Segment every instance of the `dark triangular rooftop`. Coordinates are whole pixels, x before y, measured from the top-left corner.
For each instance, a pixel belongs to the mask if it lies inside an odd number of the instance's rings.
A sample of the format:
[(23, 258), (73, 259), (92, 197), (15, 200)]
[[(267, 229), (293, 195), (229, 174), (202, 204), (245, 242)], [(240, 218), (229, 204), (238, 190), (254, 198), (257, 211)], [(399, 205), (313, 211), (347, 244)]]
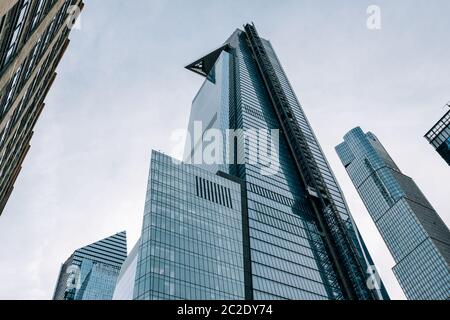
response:
[(229, 51), (235, 44), (236, 37), (242, 32), (240, 29), (237, 29), (225, 42), (222, 46), (218, 48), (197, 60), (185, 67), (189, 70), (205, 77), (207, 77), (210, 72), (214, 66), (217, 60), (223, 51)]

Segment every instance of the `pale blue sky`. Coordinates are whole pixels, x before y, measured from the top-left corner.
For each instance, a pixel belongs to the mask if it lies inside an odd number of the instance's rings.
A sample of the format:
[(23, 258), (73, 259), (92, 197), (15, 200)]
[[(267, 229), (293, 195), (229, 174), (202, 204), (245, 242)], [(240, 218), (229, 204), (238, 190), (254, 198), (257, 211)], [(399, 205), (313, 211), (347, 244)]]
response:
[[(61, 263), (76, 249), (122, 230), (127, 230), (130, 250), (139, 236), (144, 205), (150, 150), (172, 151), (170, 136), (174, 130), (186, 127), (191, 102), (202, 82), (202, 78), (184, 69), (185, 65), (220, 45), (234, 30), (247, 22), (254, 21), (263, 37), (271, 40), (339, 181), (343, 189), (355, 219), (393, 298), (404, 298), (390, 270), (393, 262), (333, 149), (348, 130), (358, 125), (375, 133), (403, 171), (414, 179), (445, 221), (450, 225), (450, 204), (448, 200), (449, 168), (422, 137), (444, 113), (443, 105), (450, 99), (450, 82), (449, 1), (352, 1), (345, 5), (342, 1), (228, 1), (199, 1), (87, 0), (81, 19), (81, 29), (72, 31), (71, 44), (58, 69), (58, 76), (48, 97), (46, 106), (36, 126), (31, 148), (8, 204), (0, 219), (0, 299), (51, 299)], [(370, 32), (366, 27), (366, 8), (372, 4), (380, 5), (382, 15), (382, 30)]]

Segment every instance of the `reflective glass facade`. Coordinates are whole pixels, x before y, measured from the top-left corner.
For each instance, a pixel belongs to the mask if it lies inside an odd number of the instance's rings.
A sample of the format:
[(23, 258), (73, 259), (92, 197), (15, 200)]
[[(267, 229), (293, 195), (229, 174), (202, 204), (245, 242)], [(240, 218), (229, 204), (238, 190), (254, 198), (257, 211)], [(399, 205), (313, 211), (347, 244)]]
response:
[(68, 39), (71, 23), (66, 23), (74, 16), (70, 14), (82, 9), (84, 5), (81, 0), (1, 0), (0, 7), (0, 215), (9, 198), (25, 157), (29, 149), (34, 126), (43, 109), (46, 96), (56, 76), (55, 71), (69, 43)]
[[(251, 136), (258, 130), (281, 129), (264, 82), (259, 73), (243, 31), (237, 29), (223, 46), (186, 68), (205, 76), (205, 81), (193, 102), (188, 129), (192, 140), (186, 144), (185, 159), (196, 165), (174, 164), (170, 158), (154, 152), (152, 158), (142, 237), (141, 255), (139, 259), (135, 292), (136, 299), (270, 299), (346, 299), (342, 284), (343, 280), (337, 271), (336, 259), (332, 260), (329, 252), (339, 250), (325, 241), (312, 207), (307, 188), (301, 181), (285, 136), (280, 135), (279, 150), (275, 155), (276, 165), (270, 173), (263, 175), (265, 164), (273, 162), (273, 154), (259, 154), (257, 148), (261, 143), (260, 137)], [(340, 189), (309, 124), (270, 43), (262, 40), (291, 105), (308, 140), (308, 144), (338, 210), (339, 216), (364, 271), (373, 264), (359, 237)], [(240, 131), (231, 138), (227, 135), (222, 136), (223, 149), (217, 158), (226, 162), (212, 163), (195, 161), (195, 154), (208, 153), (208, 145), (202, 145), (200, 140), (205, 138), (207, 129), (215, 129), (224, 132), (230, 129)], [(211, 200), (203, 193), (205, 181), (228, 188), (232, 198), (233, 208), (220, 204), (221, 199)], [(372, 293), (374, 298), (388, 298), (382, 287)], [(233, 238), (211, 243), (224, 234), (234, 234)], [(214, 253), (204, 249), (210, 246), (221, 254), (217, 260)], [(196, 134), (195, 121), (201, 122), (201, 134)], [(365, 277), (358, 285), (364, 288), (369, 274)], [(207, 218), (218, 225), (201, 222)], [(351, 278), (352, 274), (347, 269), (346, 277)], [(195, 259), (186, 255), (201, 255)]]
[(186, 140), (184, 160), (187, 163), (195, 164), (212, 172), (223, 171), (227, 171), (225, 146), (227, 142), (226, 139), (221, 139), (222, 149), (217, 151), (217, 157), (221, 159), (215, 163), (209, 163), (205, 162), (202, 156), (205, 149), (205, 134), (211, 130), (217, 130), (223, 133), (229, 128), (229, 105), (230, 85), (229, 81), (230, 65), (230, 54), (224, 51), (220, 55), (193, 101), (188, 126), (189, 139)]
[[(337, 277), (329, 259), (323, 240), (320, 235), (310, 207), (305, 197), (306, 191), (299, 182), (299, 177), (283, 136), (281, 136), (279, 155), (280, 167), (279, 172), (274, 175), (261, 176), (261, 165), (250, 164), (250, 158), (257, 156), (257, 151), (246, 142), (245, 149), (246, 164), (237, 168), (235, 174), (246, 181), (248, 193), (249, 218), (253, 293), (253, 299), (333, 299), (342, 297), (341, 288), (332, 285)], [(235, 59), (232, 66), (235, 98), (233, 102), (234, 122), (235, 127), (249, 130), (262, 128), (267, 129), (279, 129), (280, 126), (245, 39), (242, 35), (237, 35), (236, 42)], [(291, 90), (280, 67), (277, 71), (284, 81), (287, 90)], [(269, 42), (264, 42), (275, 61), (275, 56)], [(320, 150), (313, 136), (311, 137), (319, 154)], [(294, 95), (290, 92), (293, 103), (298, 106)], [(309, 130), (309, 126), (305, 121), (304, 126)], [(297, 113), (303, 116), (299, 107)]]
[(441, 156), (450, 166), (450, 111), (448, 111), (440, 121), (427, 133), (425, 137)]
[(126, 258), (127, 254), (126, 233), (122, 232), (99, 241), (75, 251), (72, 255), (63, 265), (60, 272), (54, 293), (53, 300), (111, 300), (113, 296), (115, 286), (122, 265)]
[(387, 245), (397, 265), (393, 269), (408, 299), (450, 299), (450, 234), (449, 230), (411, 178), (402, 173), (374, 134), (370, 133), (365, 134), (360, 128), (356, 128), (345, 135), (344, 140), (336, 149), (341, 160)]
[(135, 281), (136, 277), (136, 269), (139, 255), (140, 239), (139, 239), (129, 254), (122, 266), (116, 283), (113, 296), (113, 300), (133, 300), (134, 286)]
[(136, 300), (171, 300), (182, 299), (213, 300), (244, 299), (244, 284), (242, 236), (241, 185), (237, 183), (194, 166), (180, 163), (163, 154), (153, 151), (152, 155), (141, 240), (134, 293)]

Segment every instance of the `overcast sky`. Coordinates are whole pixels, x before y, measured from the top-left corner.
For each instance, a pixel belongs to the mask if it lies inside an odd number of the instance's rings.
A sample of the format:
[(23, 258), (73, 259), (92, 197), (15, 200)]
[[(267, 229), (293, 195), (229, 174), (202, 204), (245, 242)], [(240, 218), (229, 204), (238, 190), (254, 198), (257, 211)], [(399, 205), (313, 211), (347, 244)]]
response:
[[(51, 299), (61, 263), (76, 249), (123, 230), (127, 230), (129, 251), (139, 237), (142, 220), (150, 153), (152, 148), (169, 153), (173, 148), (170, 138), (172, 131), (186, 127), (191, 103), (203, 80), (183, 67), (222, 43), (234, 30), (247, 22), (254, 21), (261, 35), (271, 41), (316, 133), (349, 203), (353, 215), (392, 298), (405, 298), (391, 271), (394, 263), (333, 149), (347, 131), (358, 125), (375, 133), (402, 170), (413, 178), (445, 221), (450, 225), (449, 168), (422, 136), (444, 113), (444, 104), (450, 100), (449, 21), (450, 1), (347, 1), (262, 1), (211, 1), (87, 0), (81, 19), (81, 29), (72, 31), (70, 45), (58, 69), (58, 76), (46, 100), (46, 106), (36, 126), (31, 148), (8, 204), (0, 219), (0, 299)], [(372, 3), (381, 7), (382, 30), (368, 31), (366, 9)]]

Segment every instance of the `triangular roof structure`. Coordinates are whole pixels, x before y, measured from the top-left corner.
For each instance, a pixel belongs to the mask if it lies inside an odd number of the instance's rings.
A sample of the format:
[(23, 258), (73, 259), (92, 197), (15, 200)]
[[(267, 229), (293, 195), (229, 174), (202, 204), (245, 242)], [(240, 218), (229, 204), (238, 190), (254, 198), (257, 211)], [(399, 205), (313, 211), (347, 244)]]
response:
[(202, 76), (207, 77), (214, 66), (217, 60), (223, 51), (228, 52), (235, 42), (236, 37), (243, 31), (238, 28), (225, 42), (222, 46), (218, 48), (197, 60), (185, 67), (189, 70)]

